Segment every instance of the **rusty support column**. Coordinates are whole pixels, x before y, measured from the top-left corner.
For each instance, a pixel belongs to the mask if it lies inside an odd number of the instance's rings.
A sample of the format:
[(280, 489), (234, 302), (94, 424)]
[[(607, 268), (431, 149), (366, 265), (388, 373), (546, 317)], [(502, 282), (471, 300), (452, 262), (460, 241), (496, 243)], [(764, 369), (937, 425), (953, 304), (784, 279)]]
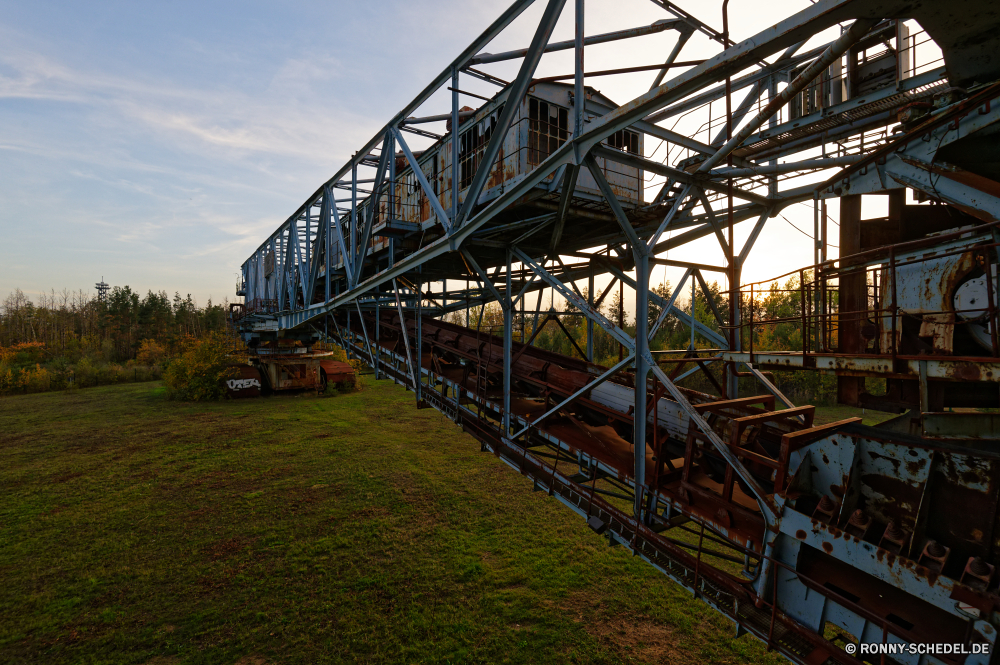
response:
[[(865, 351), (866, 343), (861, 334), (862, 323), (859, 312), (866, 308), (867, 289), (863, 271), (856, 274), (841, 275), (839, 281), (838, 353), (860, 354)], [(849, 195), (840, 198), (841, 215), (840, 228), (840, 266), (842, 271), (851, 264), (842, 258), (861, 251), (861, 219), (862, 195)], [(864, 388), (864, 378), (837, 376), (837, 394), (839, 403), (855, 406), (859, 406), (859, 398)]]

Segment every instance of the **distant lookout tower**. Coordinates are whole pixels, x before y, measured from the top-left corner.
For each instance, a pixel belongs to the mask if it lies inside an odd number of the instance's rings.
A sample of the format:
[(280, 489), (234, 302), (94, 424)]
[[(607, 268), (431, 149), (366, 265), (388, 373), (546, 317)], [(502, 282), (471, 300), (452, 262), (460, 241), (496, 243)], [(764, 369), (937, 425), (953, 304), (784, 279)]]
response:
[(107, 302), (107, 296), (110, 286), (104, 281), (102, 275), (102, 280), (95, 285), (97, 292), (97, 297), (98, 301), (103, 302)]

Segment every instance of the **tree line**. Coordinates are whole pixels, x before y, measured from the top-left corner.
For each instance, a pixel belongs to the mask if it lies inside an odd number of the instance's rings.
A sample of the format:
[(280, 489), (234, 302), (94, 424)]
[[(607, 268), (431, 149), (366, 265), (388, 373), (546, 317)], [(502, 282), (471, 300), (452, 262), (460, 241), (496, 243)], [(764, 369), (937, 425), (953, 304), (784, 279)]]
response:
[(144, 297), (127, 286), (116, 286), (102, 299), (81, 291), (52, 291), (33, 300), (17, 288), (0, 303), (0, 394), (37, 391), (159, 377), (167, 358), (180, 354), (191, 341), (226, 328), (229, 303), (208, 303), (200, 307), (189, 293), (185, 298), (176, 292), (172, 299), (165, 291), (148, 291)]

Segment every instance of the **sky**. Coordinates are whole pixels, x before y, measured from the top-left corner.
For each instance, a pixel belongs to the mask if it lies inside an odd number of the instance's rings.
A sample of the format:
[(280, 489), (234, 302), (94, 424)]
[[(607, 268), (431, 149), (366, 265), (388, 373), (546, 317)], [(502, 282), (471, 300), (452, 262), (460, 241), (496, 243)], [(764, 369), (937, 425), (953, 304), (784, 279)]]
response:
[[(261, 242), (435, 76), (500, 13), (505, 4), (480, 0), (369, 0), (365, 2), (65, 2), (0, 0), (0, 291), (0, 298), (18, 287), (30, 296), (53, 289), (90, 290), (102, 278), (112, 285), (192, 295), (200, 303), (233, 299), (239, 266)], [(812, 231), (812, 209), (797, 205), (769, 223), (744, 274), (760, 280), (811, 262), (810, 238), (791, 227)], [(674, 33), (587, 48), (587, 70), (661, 63), (675, 41)], [(591, 0), (586, 8), (588, 34), (651, 24), (670, 15), (648, 0)], [(739, 41), (808, 6), (808, 0), (776, 0), (763, 6), (749, 0), (732, 0), (730, 9), (733, 38)], [(492, 53), (527, 46), (545, 3), (539, 0), (486, 50)], [(587, 81), (620, 104), (648, 90), (654, 72)], [(721, 27), (721, 0), (680, 0), (679, 4), (704, 21)], [(545, 56), (536, 76), (572, 73), (572, 50)], [(722, 261), (718, 245), (709, 237), (685, 252), (685, 258)], [(712, 57), (719, 48), (696, 36), (680, 59)], [(568, 0), (553, 40), (572, 38), (573, 2)], [(448, 92), (434, 96), (420, 115), (448, 111)], [(488, 71), (512, 80), (517, 62), (493, 65)], [(496, 88), (463, 78), (463, 89), (492, 95)]]

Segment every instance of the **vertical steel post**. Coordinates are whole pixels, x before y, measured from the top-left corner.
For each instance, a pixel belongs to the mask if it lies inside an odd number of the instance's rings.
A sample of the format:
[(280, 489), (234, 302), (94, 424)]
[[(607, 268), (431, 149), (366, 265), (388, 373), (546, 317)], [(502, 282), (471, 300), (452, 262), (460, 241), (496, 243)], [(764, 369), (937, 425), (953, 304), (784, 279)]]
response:
[[(776, 76), (773, 74), (767, 78), (768, 96), (768, 102), (776, 98), (778, 94), (778, 81)], [(778, 193), (778, 177), (776, 173), (768, 178), (768, 195), (772, 197), (777, 197)], [(779, 118), (777, 113), (768, 118), (768, 127), (772, 129), (777, 126)], [(767, 165), (774, 166), (778, 163), (777, 158), (767, 161)]]
[(416, 287), (416, 341), (414, 358), (415, 364), (415, 394), (417, 403), (422, 402), (422, 304), (423, 298), (422, 265), (418, 272), (418, 277)]
[[(587, 355), (587, 361), (594, 362), (594, 320), (588, 316), (587, 319), (587, 345), (586, 349)], [(588, 304), (593, 310), (594, 302), (595, 277), (593, 265), (591, 263), (588, 279)]]
[(320, 222), (323, 226), (323, 232), (325, 239), (325, 272), (324, 276), (325, 288), (325, 300), (328, 302), (331, 298), (331, 276), (332, 262), (331, 258), (332, 250), (332, 239), (331, 226), (333, 222), (332, 216), (337, 213), (333, 201), (334, 196), (332, 188), (328, 186), (324, 189), (323, 200), (323, 206), (321, 209)]
[(584, 34), (585, 0), (576, 0), (575, 7), (575, 37), (574, 52), (575, 60), (574, 83), (574, 135), (579, 136), (582, 132), (585, 114), (584, 63)]
[(821, 244), (820, 237), (820, 211), (819, 194), (817, 191), (814, 195), (813, 207), (814, 219), (814, 227), (813, 242), (814, 266), (820, 263), (820, 248)]
[[(459, 69), (453, 65), (452, 70), (452, 121), (451, 144), (451, 160), (452, 164), (451, 175), (451, 209), (452, 231), (455, 230), (454, 221), (458, 217), (459, 167), (459, 127), (460, 123), (459, 110)], [(466, 328), (469, 323), (467, 311)]]
[[(624, 331), (624, 280), (619, 280), (619, 308), (617, 325), (619, 329)], [(624, 346), (619, 343), (619, 363), (624, 359)]]
[[(856, 354), (865, 352), (867, 344), (861, 334), (861, 311), (866, 308), (867, 294), (864, 269), (859, 272), (850, 268), (858, 261), (846, 258), (861, 251), (861, 231), (862, 195), (841, 196), (839, 294), (838, 331), (838, 353)], [(858, 407), (861, 394), (864, 390), (864, 377), (837, 376), (839, 403)]]
[[(814, 196), (814, 229), (813, 240), (814, 258), (813, 281), (809, 292), (818, 287), (819, 266), (821, 255), (821, 238), (820, 205), (818, 191)], [(815, 342), (814, 350), (819, 351), (820, 347), (819, 341), (821, 336), (818, 324), (820, 315), (819, 304), (819, 298), (816, 297), (811, 308), (811, 315), (815, 315), (817, 323), (817, 334)]]
[(799, 273), (800, 281), (800, 302), (802, 347), (803, 359), (808, 355), (810, 345), (808, 324), (807, 319), (807, 309), (805, 279), (805, 270), (800, 269)]
[(445, 316), (445, 311), (447, 307), (447, 298), (448, 294), (447, 289), (447, 279), (442, 279), (442, 294), (441, 298), (442, 318)]
[(505, 300), (500, 303), (503, 308), (504, 320), (503, 347), (503, 436), (511, 436), (511, 420), (510, 416), (511, 402), (511, 372), (512, 350), (512, 315), (513, 305), (511, 299), (512, 288), (511, 281), (511, 272), (512, 254), (509, 249), (506, 254), (506, 288), (503, 296)]
[[(734, 190), (733, 177), (727, 178), (727, 209), (728, 247), (726, 254), (728, 265), (727, 277), (729, 282), (729, 329), (727, 337), (730, 349), (739, 350), (737, 327), (739, 320), (739, 268), (735, 252), (734, 235), (734, 216), (733, 205)], [(725, 80), (726, 114), (726, 142), (732, 138), (733, 122), (731, 78), (728, 74)], [(738, 385), (739, 379), (736, 373), (737, 369), (735, 363), (727, 363), (725, 367), (727, 398), (734, 399), (738, 397)], [(729, 40), (728, 0), (724, 0), (722, 9), (723, 17), (723, 44), (728, 46)], [(733, 165), (733, 156), (731, 152), (727, 157), (727, 166), (731, 169)], [(706, 298), (712, 298), (711, 294), (706, 293)]]
[[(539, 313), (541, 310), (545, 288), (539, 288), (538, 292), (533, 320), (532, 332), (531, 339), (534, 339), (538, 329)], [(545, 262), (543, 260), (542, 265), (544, 266)]]
[(690, 349), (695, 349), (695, 332), (696, 310), (696, 279), (692, 279), (690, 312), (691, 324), (690, 330), (691, 334), (690, 341)]
[[(523, 294), (520, 298), (520, 314), (519, 318), (520, 330), (519, 342), (523, 344), (526, 342), (527, 338), (525, 335), (525, 318), (526, 298), (526, 294)], [(524, 275), (524, 266), (522, 264), (521, 272), (523, 278)]]
[(998, 335), (996, 315), (996, 296), (994, 288), (994, 278), (992, 269), (990, 252), (983, 250), (982, 255), (986, 280), (988, 304), (987, 313), (987, 318), (989, 330), (991, 338), (992, 352), (994, 357), (1000, 356), (1000, 340), (998, 340)]
[[(352, 181), (351, 212), (350, 222), (351, 252), (351, 256), (357, 256), (356, 252), (358, 219), (357, 202), (357, 162), (352, 162)], [(376, 182), (376, 187), (379, 185)]]
[[(383, 149), (390, 149), (390, 157), (388, 161), (389, 181), (389, 195), (388, 199), (386, 221), (392, 220), (395, 206), (395, 180), (396, 176), (395, 157), (395, 136), (390, 132), (384, 145)], [(396, 239), (390, 237), (389, 266), (394, 265), (395, 259)], [(373, 219), (377, 224), (378, 218), (378, 210), (372, 210)], [(378, 186), (382, 183), (375, 183)]]
[[(815, 277), (819, 291), (819, 314), (820, 336), (820, 351), (827, 351), (829, 346), (827, 333), (828, 323), (826, 319), (827, 310), (826, 287), (825, 278), (820, 282), (820, 269), (817, 267), (817, 273)], [(821, 232), (820, 251), (820, 265), (825, 264), (827, 260), (827, 241), (828, 235), (827, 212), (827, 203), (824, 198), (821, 202), (821, 217), (820, 228)]]
[(636, 298), (635, 355), (635, 384), (633, 416), (634, 420), (633, 437), (635, 497), (634, 512), (637, 519), (642, 519), (643, 495), (646, 483), (645, 465), (647, 396), (647, 378), (649, 371), (648, 312), (649, 258), (644, 245), (642, 249), (636, 248)]
[(374, 306), (375, 318), (374, 334), (373, 345), (375, 362), (374, 371), (374, 378), (376, 381), (380, 379), (379, 358), (380, 355), (378, 342), (380, 334), (380, 313), (379, 308), (380, 296), (377, 288), (375, 294), (375, 308)]
[[(312, 253), (311, 230), (311, 205), (306, 205), (306, 254), (306, 274), (312, 274)], [(308, 287), (308, 292), (312, 293), (312, 286), (311, 283)], [(304, 304), (308, 306), (309, 302)]]

